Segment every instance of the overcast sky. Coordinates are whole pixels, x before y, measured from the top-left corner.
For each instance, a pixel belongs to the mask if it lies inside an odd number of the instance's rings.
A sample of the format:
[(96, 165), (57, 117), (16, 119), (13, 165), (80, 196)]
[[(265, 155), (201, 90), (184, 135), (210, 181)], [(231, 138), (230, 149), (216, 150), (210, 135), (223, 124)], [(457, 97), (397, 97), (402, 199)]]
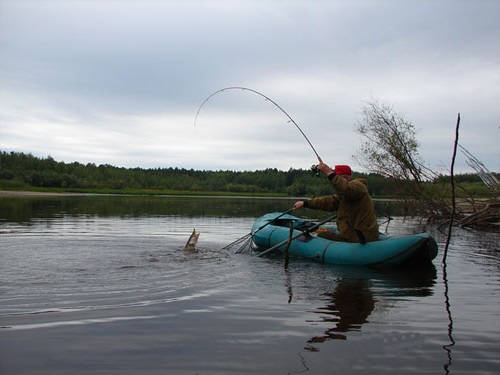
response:
[[(446, 172), (451, 160), (457, 113), (461, 113), (460, 142), (492, 171), (500, 171), (500, 21), (500, 1), (402, 1), (104, 1), (0, 1), (0, 150), (19, 151), (63, 161), (134, 167), (173, 167), (238, 170), (307, 168), (317, 160), (304, 138), (279, 110), (255, 94), (233, 90), (216, 95), (203, 107), (195, 127), (193, 122), (198, 106), (210, 93), (227, 86), (246, 86), (264, 93), (284, 108), (302, 128), (324, 161), (330, 164), (349, 164), (361, 171), (353, 157), (362, 142), (355, 130), (364, 103), (374, 100), (388, 104), (415, 125), (423, 159), (432, 167)], [(458, 155), (457, 170), (473, 172)]]

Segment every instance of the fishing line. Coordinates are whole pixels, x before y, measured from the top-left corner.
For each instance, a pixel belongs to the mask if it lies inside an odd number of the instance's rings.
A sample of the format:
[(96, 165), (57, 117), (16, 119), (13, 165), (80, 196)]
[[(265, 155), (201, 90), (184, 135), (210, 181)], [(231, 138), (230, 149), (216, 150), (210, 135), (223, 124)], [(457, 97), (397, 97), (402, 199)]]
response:
[(216, 91), (211, 94), (206, 98), (202, 102), (198, 108), (196, 115), (194, 119), (194, 126), (196, 126), (196, 122), (203, 107), (210, 99), (216, 95), (225, 91), (234, 90), (241, 90), (253, 93), (258, 95), (262, 97), (266, 100), (270, 102), (282, 112), (286, 115), (289, 120), (288, 122), (292, 122), (305, 139), (313, 151), (315, 155), (321, 164), (322, 160), (312, 144), (308, 138), (299, 126), (293, 119), (282, 107), (269, 97), (258, 91), (250, 88), (238, 86), (233, 86), (231, 87), (226, 87)]

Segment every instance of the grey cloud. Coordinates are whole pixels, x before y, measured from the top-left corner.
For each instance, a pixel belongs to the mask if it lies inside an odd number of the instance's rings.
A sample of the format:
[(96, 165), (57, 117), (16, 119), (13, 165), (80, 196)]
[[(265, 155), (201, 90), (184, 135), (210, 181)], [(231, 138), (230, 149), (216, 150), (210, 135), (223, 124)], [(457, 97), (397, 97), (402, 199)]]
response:
[[(76, 119), (79, 125), (95, 129), (133, 129), (134, 125), (106, 122), (108, 116), (147, 116), (183, 112), (189, 118), (205, 96), (223, 86), (242, 84), (264, 89), (295, 116), (306, 132), (331, 159), (351, 157), (347, 150), (338, 155), (331, 141), (356, 146), (359, 142), (352, 130), (363, 101), (371, 96), (390, 101), (421, 128), (425, 139), (440, 145), (425, 152), (433, 160), (446, 160), (445, 145), (436, 131), (445, 134), (457, 111), (467, 112), (479, 132), (469, 131), (465, 122), (463, 134), (470, 139), (472, 149), (488, 150), (482, 157), (500, 170), (493, 143), (480, 141), (478, 134), (491, 139), (499, 134), (489, 127), (499, 121), (498, 98), (500, 49), (496, 40), (500, 28), (496, 19), (500, 6), (497, 1), (434, 1), (422, 2), (400, 1), (305, 2), (203, 2), (199, 1), (169, 2), (77, 2), (41, 1), (5, 2), (0, 3), (0, 86), (12, 102), (25, 103), (25, 107), (43, 107), (48, 111), (38, 115), (45, 120), (50, 116), (61, 123), (63, 118)], [(250, 99), (243, 95), (235, 95), (232, 99), (219, 98), (207, 107), (206, 118), (214, 111), (227, 110), (228, 114), (271, 113), (275, 111), (259, 104), (248, 106)], [(283, 136), (280, 120), (273, 114), (268, 139), (278, 142), (298, 142), (292, 129)], [(315, 86), (305, 87), (300, 80), (283, 90), (265, 82), (282, 83), (285, 78), (300, 76), (317, 81)], [(7, 126), (16, 126), (24, 115), (8, 111), (0, 119)], [(251, 136), (257, 142), (265, 142), (266, 132)]]

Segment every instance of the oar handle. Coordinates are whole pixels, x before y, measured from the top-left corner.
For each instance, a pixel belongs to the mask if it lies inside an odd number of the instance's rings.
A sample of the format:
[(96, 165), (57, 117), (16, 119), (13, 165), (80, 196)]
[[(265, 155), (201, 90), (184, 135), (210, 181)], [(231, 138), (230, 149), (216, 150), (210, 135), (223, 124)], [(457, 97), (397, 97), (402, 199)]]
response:
[(253, 235), (268, 225), (274, 222), (278, 219), (294, 210), (294, 208), (293, 207), (288, 210), (282, 213), (270, 221), (264, 224), (260, 227), (254, 232), (253, 233), (251, 232), (227, 245), (220, 249), (220, 250), (224, 250), (239, 242), (243, 241), (246, 238)]
[(268, 222), (264, 224), (260, 227), (254, 232), (251, 234), (253, 235), (268, 225), (274, 222), (283, 216), (293, 211), (294, 209), (293, 207), (288, 210), (282, 213), (273, 219)]
[(281, 242), (262, 252), (256, 255), (260, 257), (285, 244), (299, 237), (309, 233), (310, 232), (329, 221), (333, 220), (337, 215), (334, 215), (318, 223), (298, 234)]

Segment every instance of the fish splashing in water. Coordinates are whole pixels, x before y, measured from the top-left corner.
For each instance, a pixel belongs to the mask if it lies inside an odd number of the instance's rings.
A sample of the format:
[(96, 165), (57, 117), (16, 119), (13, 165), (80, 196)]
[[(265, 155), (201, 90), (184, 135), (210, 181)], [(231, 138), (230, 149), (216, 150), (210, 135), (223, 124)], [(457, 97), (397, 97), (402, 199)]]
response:
[(200, 233), (197, 233), (195, 229), (196, 228), (194, 228), (184, 248), (185, 251), (197, 252), (198, 250), (196, 246)]

